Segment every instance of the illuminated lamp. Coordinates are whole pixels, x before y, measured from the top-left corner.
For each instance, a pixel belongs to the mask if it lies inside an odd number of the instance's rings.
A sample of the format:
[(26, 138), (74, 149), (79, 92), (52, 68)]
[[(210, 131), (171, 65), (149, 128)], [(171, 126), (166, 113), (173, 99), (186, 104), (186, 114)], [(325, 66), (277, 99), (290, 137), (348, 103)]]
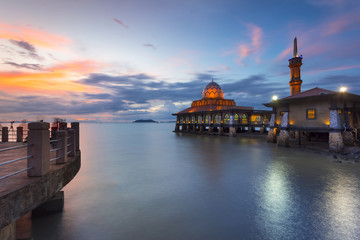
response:
[(273, 97), (272, 95), (272, 100), (274, 101), (278, 100), (278, 96), (274, 95)]
[(339, 91), (342, 93), (346, 92), (347, 90), (348, 89), (344, 86), (340, 87)]

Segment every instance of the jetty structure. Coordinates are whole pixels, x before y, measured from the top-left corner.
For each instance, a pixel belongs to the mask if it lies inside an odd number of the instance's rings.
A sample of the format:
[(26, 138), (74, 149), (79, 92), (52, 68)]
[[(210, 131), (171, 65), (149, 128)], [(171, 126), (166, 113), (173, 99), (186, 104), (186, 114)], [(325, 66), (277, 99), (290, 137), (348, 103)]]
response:
[(243, 132), (254, 132), (256, 127), (261, 133), (265, 133), (268, 126), (271, 114), (271, 111), (261, 110), (255, 110), (253, 107), (237, 106), (233, 99), (225, 99), (223, 91), (219, 84), (218, 84), (212, 80), (203, 90), (201, 99), (193, 101), (190, 107), (172, 115), (176, 117), (176, 121), (175, 132), (183, 132), (205, 134), (225, 135), (234, 136), (238, 133)]
[(71, 181), (80, 169), (79, 126), (78, 122), (71, 123), (71, 128), (67, 128), (67, 123), (62, 123), (50, 128), (50, 124), (46, 122), (32, 122), (28, 124), (28, 131), (24, 131), (23, 127), (19, 127), (15, 130), (4, 126), (1, 130), (0, 157), (0, 239), (4, 240), (27, 239), (32, 239), (32, 223), (31, 225), (32, 214), (44, 214), (62, 211), (64, 203), (64, 192), (60, 190)]
[(321, 138), (329, 143), (329, 150), (335, 152), (341, 152), (345, 146), (353, 146), (358, 139), (360, 124), (360, 96), (355, 94), (349, 93), (345, 87), (340, 88), (339, 91), (333, 91), (317, 87), (305, 91), (301, 91), (302, 80), (301, 77), (301, 69), (303, 58), (301, 54), (299, 57), (297, 46), (297, 40), (295, 36), (293, 51), (293, 57), (289, 59), (290, 77), (289, 86), (290, 84), (290, 96), (279, 99), (275, 99), (271, 102), (263, 104), (267, 107), (272, 107), (272, 112), (270, 122), (270, 128), (267, 138), (267, 142), (275, 142), (281, 146), (289, 146), (290, 142), (297, 144), (309, 143), (314, 138)]

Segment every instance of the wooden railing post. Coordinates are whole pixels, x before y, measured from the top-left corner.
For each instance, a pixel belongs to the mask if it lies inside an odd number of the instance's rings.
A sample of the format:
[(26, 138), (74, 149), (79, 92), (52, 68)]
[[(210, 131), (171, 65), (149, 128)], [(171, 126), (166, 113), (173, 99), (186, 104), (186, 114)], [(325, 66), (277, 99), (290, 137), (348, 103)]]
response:
[(8, 142), (8, 127), (2, 127), (2, 142)]
[(68, 156), (72, 156), (71, 157), (75, 156), (76, 149), (75, 136), (75, 130), (70, 128), (68, 130), (67, 128), (68, 139), (68, 143), (67, 152), (70, 152)]
[(19, 142), (23, 142), (23, 127), (17, 127), (17, 137), (16, 141)]
[(72, 122), (71, 125), (71, 129), (74, 129), (75, 133), (75, 145), (74, 143), (76, 151), (79, 151), (79, 122)]
[(67, 162), (67, 131), (63, 130), (58, 130), (56, 136), (59, 141), (57, 142), (56, 143), (56, 148), (60, 148), (60, 150), (56, 151), (56, 157), (60, 159), (55, 160), (57, 164), (61, 164)]
[(49, 130), (50, 124), (46, 122), (32, 122), (28, 124), (29, 131), (28, 132), (28, 144), (30, 145), (27, 149), (28, 155), (33, 157), (28, 158), (28, 165), (31, 169), (28, 170), (28, 176), (31, 177), (42, 176), (49, 172), (50, 162), (49, 163), (50, 157), (50, 149)]

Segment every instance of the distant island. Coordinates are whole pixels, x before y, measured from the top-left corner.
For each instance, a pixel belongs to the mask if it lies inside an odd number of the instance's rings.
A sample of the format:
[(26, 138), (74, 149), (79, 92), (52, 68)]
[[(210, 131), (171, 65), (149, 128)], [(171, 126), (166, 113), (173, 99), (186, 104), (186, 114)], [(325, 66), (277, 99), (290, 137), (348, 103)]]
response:
[(158, 122), (151, 119), (141, 119), (133, 121), (133, 123), (158, 123)]

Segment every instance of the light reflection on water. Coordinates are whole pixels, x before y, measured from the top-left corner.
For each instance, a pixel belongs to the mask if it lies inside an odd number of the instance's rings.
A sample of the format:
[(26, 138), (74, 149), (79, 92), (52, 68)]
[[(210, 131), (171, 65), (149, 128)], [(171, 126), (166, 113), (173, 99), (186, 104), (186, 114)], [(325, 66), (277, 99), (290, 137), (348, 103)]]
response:
[(172, 133), (173, 124), (81, 124), (82, 167), (75, 179), (65, 188), (65, 209), (62, 213), (34, 220), (34, 239), (355, 239), (360, 238), (360, 203), (359, 164), (340, 164), (332, 162), (331, 158), (317, 154), (284, 148), (278, 148), (273, 144), (267, 144), (261, 139), (250, 139), (179, 134)]

